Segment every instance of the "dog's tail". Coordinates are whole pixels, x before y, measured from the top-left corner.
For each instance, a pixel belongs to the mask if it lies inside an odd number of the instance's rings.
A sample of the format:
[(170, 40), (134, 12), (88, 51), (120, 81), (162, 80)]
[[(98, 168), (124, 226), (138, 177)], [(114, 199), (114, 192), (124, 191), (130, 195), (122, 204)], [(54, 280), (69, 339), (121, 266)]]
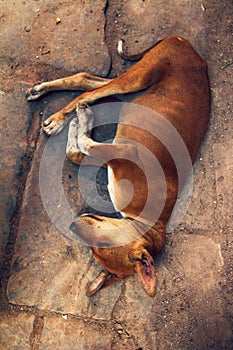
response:
[(119, 55), (124, 59), (130, 61), (137, 61), (141, 59), (146, 53), (150, 51), (150, 50), (164, 40), (162, 39), (157, 42), (144, 51), (140, 53), (132, 55), (127, 55), (123, 50), (123, 40), (119, 40), (118, 42), (118, 46), (117, 50)]

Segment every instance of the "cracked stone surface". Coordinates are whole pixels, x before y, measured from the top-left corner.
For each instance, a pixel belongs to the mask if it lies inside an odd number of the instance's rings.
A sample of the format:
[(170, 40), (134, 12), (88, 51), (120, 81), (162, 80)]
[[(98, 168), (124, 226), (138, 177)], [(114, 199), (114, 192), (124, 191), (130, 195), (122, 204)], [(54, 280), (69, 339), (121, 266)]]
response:
[[(26, 152), (27, 144), (27, 127), (30, 120), (28, 107), (25, 102), (21, 104), (21, 102), (24, 98), (26, 85), (18, 82), (12, 90), (10, 94), (4, 91), (0, 91), (1, 128), (0, 135), (0, 148), (1, 156), (0, 165), (1, 169), (0, 176), (0, 190), (1, 194), (0, 213), (0, 228), (1, 232), (0, 241), (0, 268), (4, 260), (5, 254), (4, 249), (8, 240), (10, 231), (9, 221), (14, 213), (16, 204), (20, 173), (21, 173), (21, 160)], [(18, 104), (17, 114), (15, 108), (15, 104)]]
[[(227, 192), (231, 197), (233, 194), (233, 188), (228, 184), (231, 184), (233, 176), (233, 146), (232, 142), (228, 142), (224, 143), (215, 143), (213, 148), (213, 152), (215, 156), (215, 169), (216, 187), (217, 203), (216, 203), (218, 214), (221, 218), (224, 223), (227, 227), (232, 228), (232, 220), (233, 206), (231, 202), (229, 204), (226, 194)], [(226, 155), (226, 148), (229, 151)]]
[[(0, 46), (1, 77), (0, 81), (1, 155), (0, 220), (3, 227), (0, 238), (0, 263), (3, 267), (2, 278), (0, 325), (0, 343), (4, 345), (4, 349), (59, 349), (148, 350), (231, 349), (232, 283), (232, 234), (233, 230), (232, 177), (232, 136), (233, 128), (231, 91), (232, 87), (232, 5), (229, 0), (221, 4), (214, 2), (167, 1), (153, 0), (137, 1), (131, 0), (105, 1), (82, 0), (16, 2), (12, 0), (1, 3)], [(116, 54), (117, 40), (123, 38), (125, 50), (129, 53), (136, 53), (147, 48), (163, 37), (174, 34), (187, 37), (198, 51), (208, 62), (212, 96), (212, 111), (209, 129), (201, 147), (194, 168), (194, 179), (191, 203), (181, 223), (171, 232), (167, 234), (165, 248), (155, 261), (158, 271), (158, 287), (155, 299), (149, 298), (142, 290), (136, 276), (103, 290), (91, 298), (86, 297), (85, 288), (101, 269), (93, 260), (90, 250), (79, 242), (68, 238), (66, 230), (73, 216), (91, 209), (83, 199), (79, 187), (78, 168), (65, 159), (67, 128), (51, 141), (39, 129), (40, 122), (61, 108), (78, 93), (60, 92), (45, 96), (36, 102), (28, 104), (24, 98), (26, 88), (37, 81), (53, 79), (83, 70), (103, 76), (115, 76), (127, 70), (132, 64), (123, 60)], [(95, 193), (96, 181), (91, 167), (81, 174), (88, 201), (94, 206), (99, 203)], [(108, 200), (106, 185), (106, 175), (103, 169), (98, 175), (97, 186), (104, 198)], [(57, 182), (62, 184), (64, 195), (73, 213), (67, 212), (61, 197), (57, 196)], [(42, 201), (40, 183), (53, 199), (53, 203)], [(49, 161), (46, 167), (40, 168), (45, 151), (49, 153)], [(62, 162), (62, 173), (56, 173), (57, 162)]]
[(21, 349), (30, 350), (31, 348), (30, 340), (30, 336), (33, 330), (33, 324), (35, 316), (24, 313), (7, 316), (0, 312), (0, 341), (2, 348), (7, 350), (16, 349)]
[(111, 338), (112, 334), (109, 331), (107, 326), (103, 324), (100, 328), (92, 322), (80, 320), (73, 321), (68, 318), (67, 319), (47, 317), (46, 316), (40, 345), (38, 350), (49, 349), (77, 349), (83, 350), (87, 349), (87, 343), (88, 345), (88, 349), (98, 349), (103, 350), (111, 348)]
[[(30, 1), (19, 3), (11, 0), (1, 5), (3, 14), (1, 41), (3, 42), (2, 49), (8, 54), (11, 61), (22, 64), (35, 61), (71, 72), (75, 72), (84, 70), (88, 70), (92, 73), (106, 75), (110, 67), (110, 59), (107, 47), (104, 41), (104, 12), (106, 5), (106, 0), (94, 1), (79, 1), (78, 8), (76, 3), (72, 1), (61, 1), (51, 2), (50, 0), (42, 1)], [(57, 23), (56, 18), (60, 18), (61, 22)], [(66, 55), (62, 54), (66, 49)], [(11, 22), (12, 26), (8, 26)]]

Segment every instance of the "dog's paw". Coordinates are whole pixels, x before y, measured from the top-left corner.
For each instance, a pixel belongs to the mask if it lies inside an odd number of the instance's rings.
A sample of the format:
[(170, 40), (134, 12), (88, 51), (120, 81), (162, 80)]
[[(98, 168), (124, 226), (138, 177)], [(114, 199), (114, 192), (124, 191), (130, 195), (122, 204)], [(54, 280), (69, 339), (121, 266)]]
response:
[(26, 91), (26, 97), (28, 101), (32, 101), (37, 99), (42, 95), (45, 93), (43, 86), (43, 83), (38, 83), (40, 84), (37, 84), (30, 88)]
[(78, 113), (80, 111), (83, 111), (89, 108), (89, 105), (84, 101), (86, 100), (78, 102), (77, 109)]
[(63, 129), (66, 124), (66, 120), (60, 113), (56, 113), (43, 122), (42, 127), (45, 133), (49, 135), (55, 134), (59, 132)]

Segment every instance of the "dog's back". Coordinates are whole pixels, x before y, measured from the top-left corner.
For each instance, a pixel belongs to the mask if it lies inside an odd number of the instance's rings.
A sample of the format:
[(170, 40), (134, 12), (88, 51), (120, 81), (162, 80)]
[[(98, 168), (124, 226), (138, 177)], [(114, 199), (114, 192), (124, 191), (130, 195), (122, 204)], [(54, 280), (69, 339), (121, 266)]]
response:
[[(135, 95), (131, 95), (130, 102), (149, 108), (159, 113), (162, 117), (167, 119), (176, 129), (183, 139), (189, 151), (192, 161), (194, 161), (197, 151), (208, 124), (210, 113), (210, 90), (206, 63), (197, 53), (186, 39), (174, 37), (170, 37), (163, 40), (158, 44), (137, 63), (131, 69), (133, 75), (140, 74), (141, 71), (147, 71), (146, 76), (142, 74), (144, 80), (151, 81), (151, 85), (146, 89), (141, 91)], [(116, 137), (123, 137), (134, 136), (131, 130), (120, 124), (118, 130)], [(135, 117), (124, 112), (121, 115), (122, 122), (126, 123)], [(160, 62), (161, 68), (161, 74), (158, 78), (158, 62)], [(154, 67), (156, 64), (156, 80), (154, 80)], [(159, 145), (155, 145), (154, 152), (160, 154), (156, 151)], [(150, 126), (154, 120), (149, 120)], [(144, 143), (147, 139), (148, 138), (144, 138)]]

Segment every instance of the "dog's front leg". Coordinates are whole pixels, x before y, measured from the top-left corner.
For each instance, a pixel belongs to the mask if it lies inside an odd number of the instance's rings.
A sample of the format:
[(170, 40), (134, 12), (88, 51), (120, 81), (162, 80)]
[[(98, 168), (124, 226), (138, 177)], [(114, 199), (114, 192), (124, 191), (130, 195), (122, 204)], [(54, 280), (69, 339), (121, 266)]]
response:
[(77, 112), (79, 123), (77, 140), (78, 146), (81, 152), (89, 156), (90, 156), (89, 151), (90, 147), (94, 145), (96, 143), (95, 141), (91, 139), (91, 132), (93, 125), (94, 115), (91, 109), (86, 106), (78, 104), (77, 108)]
[[(78, 165), (81, 165), (82, 161), (83, 161), (85, 156), (82, 152), (82, 142), (79, 141), (81, 141), (83, 136), (88, 135), (88, 139), (90, 139), (91, 131), (93, 123), (93, 114), (91, 110), (89, 109), (84, 114), (80, 108), (76, 109), (78, 110), (79, 119), (76, 117), (72, 119), (69, 125), (68, 138), (66, 149), (66, 154), (69, 159), (74, 163)], [(88, 162), (89, 165), (93, 165), (93, 160), (92, 158), (92, 162)], [(78, 145), (79, 143), (81, 146), (81, 150)]]
[(70, 123), (69, 125), (68, 138), (66, 149), (66, 154), (69, 159), (74, 163), (78, 165), (80, 165), (82, 162), (84, 158), (84, 157), (83, 153), (79, 150), (77, 142), (78, 136), (78, 128), (79, 130), (78, 120), (77, 118), (73, 118)]
[(76, 90), (85, 91), (103, 86), (110, 82), (113, 79), (108, 79), (92, 75), (85, 72), (81, 72), (74, 75), (50, 81), (35, 84), (34, 86), (28, 89), (26, 93), (26, 97), (28, 101), (32, 101), (37, 99), (46, 93), (53, 91), (64, 90)]
[[(87, 106), (85, 98), (80, 98), (84, 95), (83, 94), (78, 97), (74, 99), (65, 107), (61, 110), (54, 114), (46, 120), (43, 123), (43, 130), (49, 135), (51, 135), (57, 133), (62, 130), (67, 121), (74, 115), (76, 109), (77, 115), (79, 111), (80, 113), (81, 118), (82, 116), (80, 111), (83, 109), (86, 109)], [(90, 114), (88, 109), (88, 113)], [(84, 123), (83, 126), (84, 128)]]
[[(90, 120), (89, 127), (87, 121), (81, 117), (80, 118), (80, 123), (77, 117), (73, 118), (70, 123), (69, 125), (68, 138), (66, 149), (66, 154), (69, 159), (75, 164), (80, 165), (85, 165), (85, 166), (89, 165), (101, 167), (105, 167), (106, 166), (102, 162), (95, 158), (86, 155), (82, 153), (78, 146), (78, 137), (81, 137), (83, 134), (87, 133), (91, 136), (91, 131), (93, 119), (93, 116), (89, 112)], [(90, 130), (87, 129), (90, 128)]]
[[(75, 75), (51, 81), (39, 83), (28, 89), (26, 93), (26, 97), (28, 101), (32, 101), (38, 98), (46, 93), (53, 91), (62, 90), (76, 90), (85, 91), (94, 89), (102, 87), (112, 81), (112, 79), (107, 79), (89, 74), (89, 73), (82, 72)], [(54, 134), (62, 130), (64, 126), (69, 119), (72, 115), (76, 108), (79, 99), (75, 98), (65, 107), (61, 110), (49, 117), (47, 120), (43, 122), (43, 130), (49, 135)]]

